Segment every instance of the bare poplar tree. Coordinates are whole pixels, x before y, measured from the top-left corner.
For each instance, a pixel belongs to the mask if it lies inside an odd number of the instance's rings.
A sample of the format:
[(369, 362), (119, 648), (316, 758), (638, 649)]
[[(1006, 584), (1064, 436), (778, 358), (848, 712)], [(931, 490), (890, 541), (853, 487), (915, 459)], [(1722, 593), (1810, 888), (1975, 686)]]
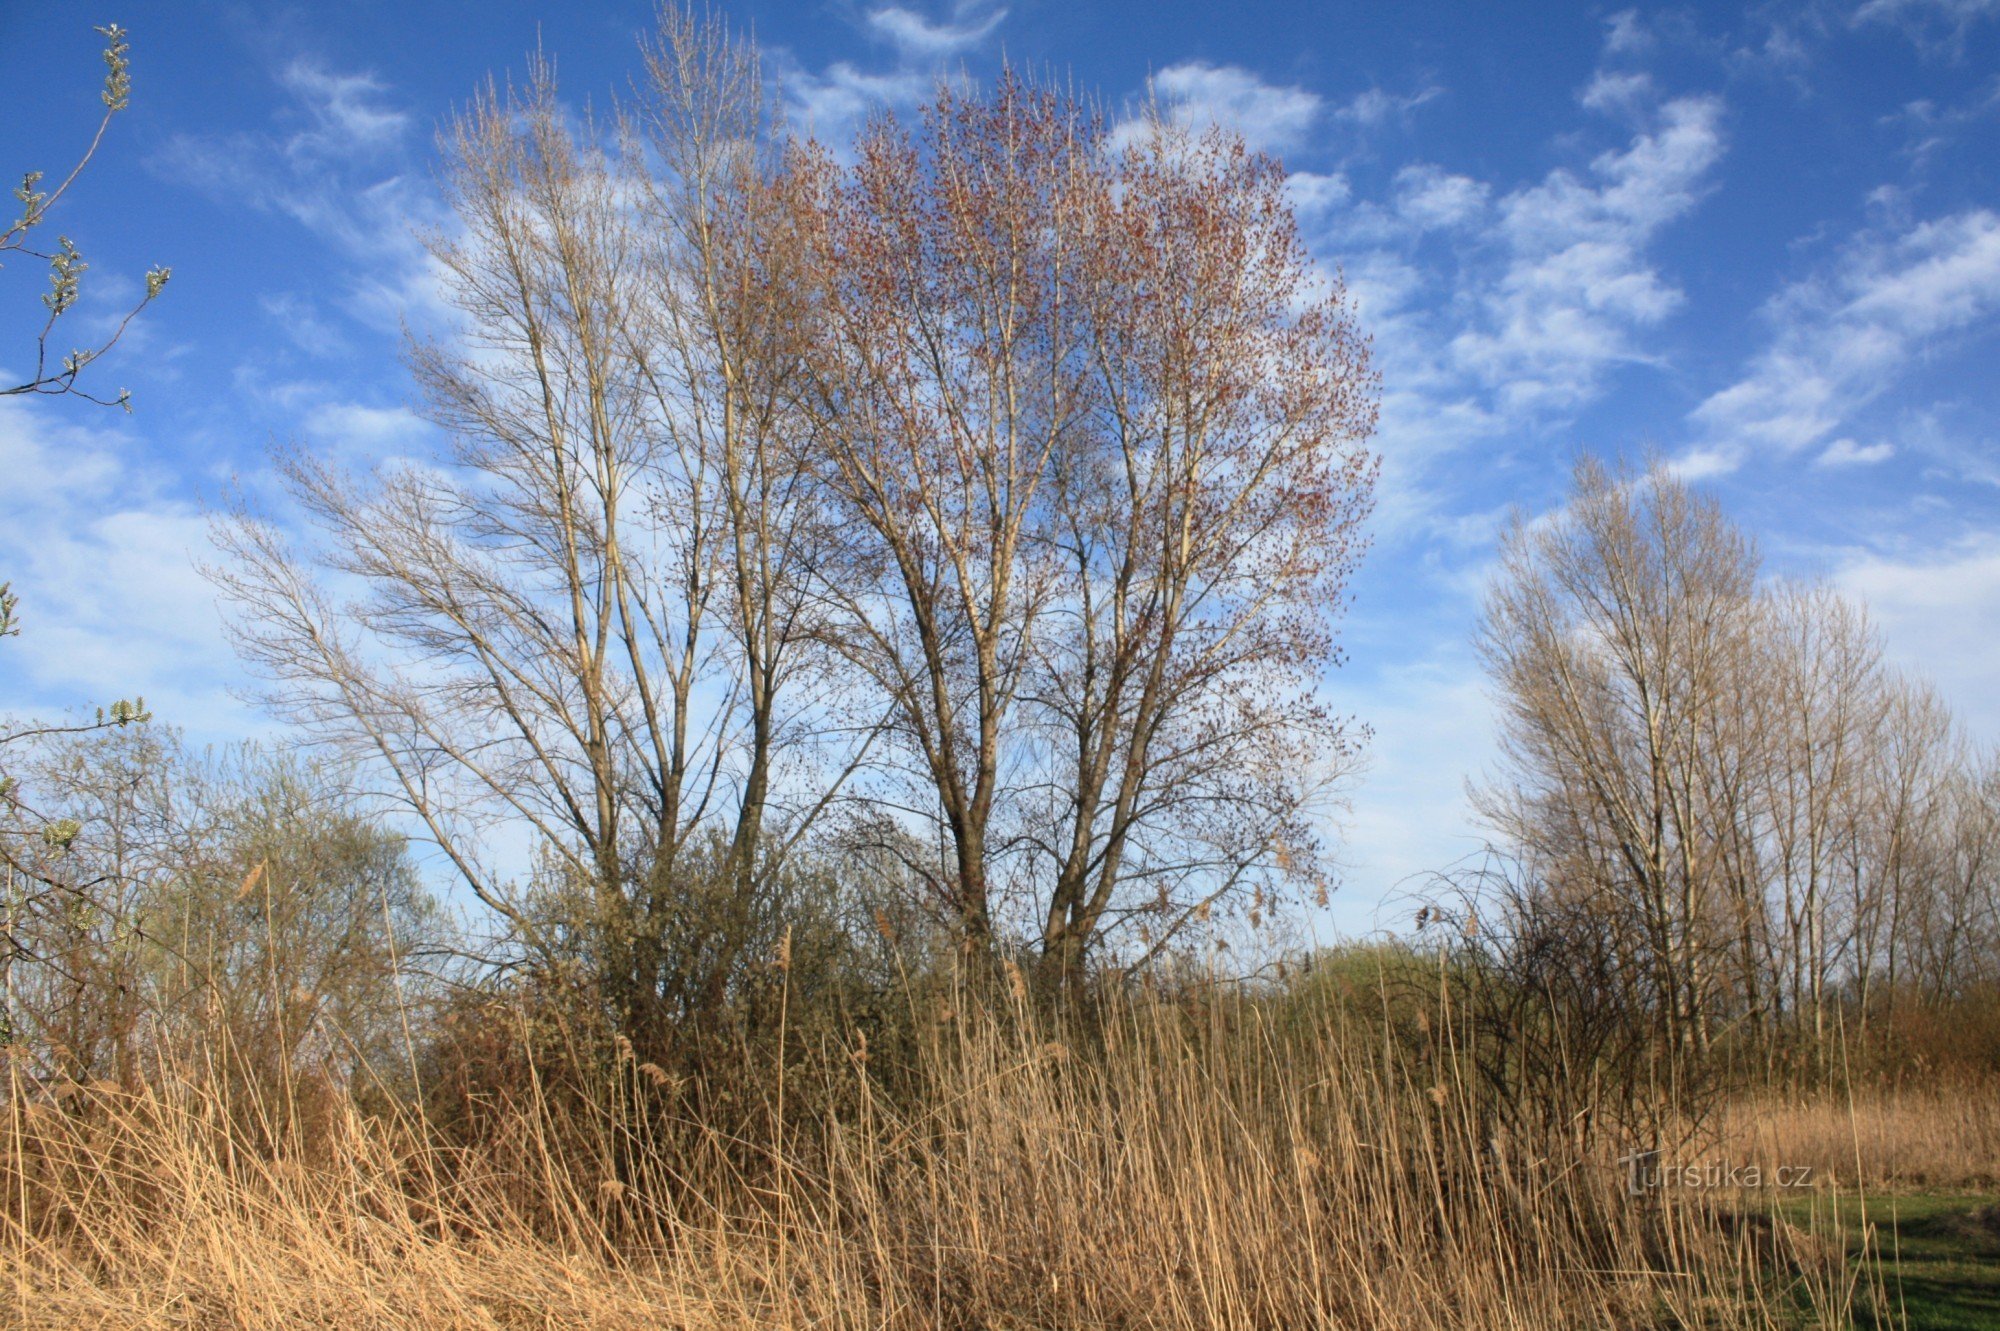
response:
[(1501, 695), (1503, 778), (1478, 793), (1481, 810), (1548, 878), (1595, 900), (1608, 927), (1620, 932), (1668, 1048), (1687, 1052), (1706, 1042), (1721, 970), (1713, 923), (1726, 910), (1725, 865), (1741, 848), (1737, 834), (1717, 836), (1705, 790), (1714, 755), (1709, 717), (1732, 704), (1745, 675), (1757, 565), (1754, 549), (1714, 505), (1659, 468), (1640, 475), (1612, 471), (1589, 457), (1579, 463), (1570, 504), (1541, 522), (1518, 521), (1504, 542), (1500, 577), (1489, 597), (1479, 647)]
[(669, 13), (639, 98), (615, 136), (592, 119), (568, 116), (548, 66), (538, 61), (525, 88), (488, 89), (444, 131), (445, 191), (461, 230), (430, 243), (463, 329), (448, 342), (414, 346), (411, 360), (429, 415), (450, 441), (446, 457), (349, 478), (296, 453), (283, 466), (293, 494), (327, 538), (318, 552), (288, 550), (273, 525), (241, 514), (220, 533), (233, 561), (215, 575), (236, 605), (243, 652), (274, 681), (281, 710), (323, 738), (367, 753), (473, 891), (536, 949), (562, 953), (489, 849), (500, 828), (519, 829), (544, 859), (543, 883), (573, 883), (593, 899), (585, 948), (617, 1018), (629, 1027), (696, 1013), (719, 1000), (746, 944), (753, 896), (772, 879), (764, 845), (793, 839), (824, 793), (781, 805), (774, 773), (786, 761), (805, 763), (832, 729), (823, 708), (787, 707), (782, 696), (817, 638), (803, 586), (815, 524), (785, 429), (793, 323), (756, 275), (762, 238), (746, 216), (766, 125), (755, 57), (718, 26)]
[(1863, 828), (1852, 878), (1854, 947), (1853, 968), (1862, 1029), (1873, 1019), (1878, 988), (1893, 1004), (1904, 976), (1905, 946), (1913, 903), (1931, 886), (1944, 891), (1951, 871), (1928, 856), (1925, 846), (1955, 839), (1959, 832), (1951, 806), (1953, 775), (1969, 769), (1969, 760), (1950, 711), (1930, 686), (1885, 668), (1877, 686), (1881, 693), (1879, 742), (1872, 749), (1862, 812)]
[(992, 869), (1010, 847), (994, 844), (995, 818), (1006, 818), (1006, 755), (1042, 614), (1055, 592), (1047, 489), (1056, 456), (1086, 427), (1096, 393), (1085, 317), (1103, 260), (1106, 178), (1093, 159), (1102, 134), (1081, 109), (1009, 75), (989, 100), (941, 89), (917, 137), (885, 118), (863, 135), (847, 172), (817, 149), (796, 153), (784, 193), (814, 259), (813, 407), (825, 481), (845, 527), (848, 572), (834, 595), (844, 612), (846, 655), (887, 701), (910, 783), (885, 797), (937, 828), (943, 863), (917, 865), (970, 951), (984, 951), (994, 934)]
[(1884, 742), (1880, 648), (1859, 607), (1822, 586), (1782, 588), (1772, 594), (1761, 686), (1775, 702), (1768, 735), (1776, 750), (1766, 770), (1770, 785), (1765, 798), (1772, 848), (1771, 866), (1782, 894), (1790, 973), (1788, 987), (1792, 1010), (1809, 1014), (1816, 1048), (1826, 1040), (1830, 977), (1843, 965), (1851, 935), (1840, 914), (1855, 909), (1857, 893), (1841, 889), (1859, 881), (1866, 793), (1865, 780), (1873, 755)]
[(1258, 898), (1286, 883), (1325, 884), (1316, 817), (1357, 736), (1324, 704), (1320, 681), (1339, 660), (1335, 626), (1372, 497), (1376, 461), (1363, 445), (1375, 422), (1374, 378), (1338, 281), (1321, 278), (1298, 235), (1279, 164), (1219, 129), (1196, 133), (1154, 119), (1109, 170), (1106, 276), (1094, 289), (1088, 356), (1097, 381), (1091, 418), (1053, 458), (1051, 556), (1060, 576), (1033, 654), (1028, 691), (1046, 785), (1026, 813), (1025, 838), (1048, 886), (1037, 925), (1053, 971), (1073, 979), (1110, 920), (1143, 920), (1140, 960), (1164, 948), (1196, 910), (1234, 891)]
[(1352, 737), (1319, 699), (1320, 675), (1337, 660), (1333, 630), (1372, 490), (1373, 379), (1338, 283), (1321, 283), (1298, 237), (1278, 166), (1220, 130), (1195, 135), (1154, 121), (1129, 149), (1116, 150), (1091, 110), (1008, 72), (986, 98), (943, 87), (914, 133), (885, 118), (861, 138), (851, 170), (810, 149), (795, 156), (785, 191), (815, 258), (813, 398), (827, 486), (845, 523), (850, 584), (840, 592), (849, 657), (888, 700), (907, 780), (887, 799), (935, 827), (941, 856), (921, 866), (970, 949), (984, 949), (1003, 909), (1047, 959), (1051, 977), (1073, 977), (1110, 924), (1145, 921), (1155, 951), (1205, 902), (1317, 870), (1313, 814)]

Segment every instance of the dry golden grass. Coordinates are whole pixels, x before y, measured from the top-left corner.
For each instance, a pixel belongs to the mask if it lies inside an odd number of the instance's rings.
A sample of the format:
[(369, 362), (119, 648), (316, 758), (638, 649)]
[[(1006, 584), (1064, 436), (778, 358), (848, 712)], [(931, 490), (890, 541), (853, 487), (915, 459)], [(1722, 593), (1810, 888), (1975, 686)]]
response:
[(2000, 1085), (1971, 1081), (1948, 1088), (1859, 1089), (1851, 1093), (1826, 1093), (1803, 1097), (1751, 1096), (1726, 1107), (1720, 1132), (1730, 1159), (1759, 1165), (1768, 1173), (1774, 1166), (1809, 1167), (1820, 1185), (1870, 1189), (1910, 1187), (1981, 1189), (2000, 1183)]
[(1608, 1160), (1549, 1160), (1480, 1136), (1469, 1087), (1404, 1067), (1355, 1032), (1271, 1028), (1255, 1007), (1193, 1021), (1169, 1006), (1124, 1010), (1085, 1056), (1017, 1021), (943, 1026), (925, 1058), (932, 1089), (916, 1109), (889, 1104), (849, 1052), (836, 1051), (813, 1077), (851, 1079), (808, 1120), (787, 1121), (779, 1103), (807, 1088), (772, 1086), (768, 1133), (752, 1142), (686, 1120), (680, 1086), (624, 1061), (603, 1109), (586, 1123), (529, 1102), (480, 1147), (447, 1146), (421, 1118), (366, 1118), (344, 1103), (307, 1131), (284, 1104), (235, 1102), (192, 1071), (162, 1077), (137, 1093), (101, 1087), (52, 1106), (14, 1088), (1, 1167), (7, 1276), (0, 1320), (21, 1328), (395, 1327), (1273, 1328), (1747, 1327), (1844, 1320), (1857, 1276), (1836, 1246), (1815, 1245), (1784, 1227), (1727, 1231), (1697, 1198), (1668, 1194), (1634, 1205)]

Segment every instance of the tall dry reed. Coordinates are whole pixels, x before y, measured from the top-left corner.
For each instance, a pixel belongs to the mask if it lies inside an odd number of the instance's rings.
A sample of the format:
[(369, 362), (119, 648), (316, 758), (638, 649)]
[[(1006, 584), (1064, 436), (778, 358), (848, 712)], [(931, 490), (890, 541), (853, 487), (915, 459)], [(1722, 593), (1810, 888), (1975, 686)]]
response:
[(1966, 1078), (1947, 1085), (1888, 1087), (1868, 1086), (1803, 1095), (1774, 1093), (1746, 1095), (1724, 1107), (1720, 1134), (1730, 1158), (1759, 1165), (1767, 1174), (1778, 1167), (1808, 1170), (1819, 1183), (1867, 1189), (1926, 1188), (1989, 1189), (2000, 1183), (2000, 1087), (1990, 1079)]
[(1710, 1198), (1669, 1192), (1631, 1199), (1615, 1162), (1495, 1136), (1471, 1084), (1439, 1068), (1408, 1065), (1376, 1034), (1331, 1020), (1282, 1020), (1255, 1003), (1117, 1003), (1084, 1035), (1058, 1036), (1018, 1005), (995, 1016), (968, 1002), (924, 1037), (918, 1093), (886, 1094), (858, 1044), (794, 1059), (764, 1087), (754, 1132), (691, 1116), (698, 1088), (621, 1053), (594, 1108), (533, 1094), (495, 1118), (479, 1142), (451, 1142), (415, 1107), (369, 1115), (330, 1091), (315, 1118), (290, 1094), (233, 1092), (212, 1067), (181, 1061), (139, 1088), (72, 1088), (57, 1101), (15, 1080), (4, 1133), (5, 1321), (19, 1327), (398, 1327), (1273, 1328), (1745, 1327), (1843, 1322), (1860, 1276), (1835, 1244), (1816, 1244), (1785, 1226), (1724, 1224)]

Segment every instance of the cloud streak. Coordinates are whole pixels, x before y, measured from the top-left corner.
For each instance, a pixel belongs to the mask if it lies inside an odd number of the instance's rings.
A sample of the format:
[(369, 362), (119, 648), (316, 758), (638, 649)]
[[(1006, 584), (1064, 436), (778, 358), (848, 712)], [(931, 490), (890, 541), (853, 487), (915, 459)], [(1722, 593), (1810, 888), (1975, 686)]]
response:
[(2000, 216), (1987, 209), (1971, 209), (1889, 233), (1866, 236), (1850, 244), (1830, 270), (1783, 289), (1767, 306), (1765, 317), (1774, 330), (1770, 343), (1740, 379), (1710, 396), (1693, 413), (1694, 424), (1712, 446), (1732, 450), (1763, 448), (1786, 456), (1822, 443), (1889, 388), (1921, 350), (1944, 339), (1990, 327), (2000, 313)]
[(870, 33), (892, 44), (906, 62), (934, 60), (965, 53), (982, 45), (1008, 15), (1008, 9), (982, 3), (956, 5), (951, 20), (940, 22), (931, 20), (908, 8), (893, 5), (867, 11), (864, 19)]

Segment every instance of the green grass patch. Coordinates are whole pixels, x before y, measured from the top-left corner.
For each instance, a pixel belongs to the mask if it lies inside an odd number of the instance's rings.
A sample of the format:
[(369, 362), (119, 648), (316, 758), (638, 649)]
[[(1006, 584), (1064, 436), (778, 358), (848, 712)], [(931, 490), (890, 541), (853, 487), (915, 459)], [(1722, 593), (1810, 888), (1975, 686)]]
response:
[(1874, 1244), (1882, 1260), (1881, 1283), (1887, 1307), (1863, 1306), (1856, 1315), (1860, 1327), (1902, 1327), (1915, 1331), (1995, 1331), (2000, 1328), (2000, 1195), (1957, 1193), (1880, 1193), (1868, 1197), (1804, 1198), (1780, 1202), (1777, 1209), (1787, 1220), (1825, 1235), (1835, 1220), (1851, 1252), (1858, 1252), (1865, 1240), (1863, 1222), (1875, 1229)]

